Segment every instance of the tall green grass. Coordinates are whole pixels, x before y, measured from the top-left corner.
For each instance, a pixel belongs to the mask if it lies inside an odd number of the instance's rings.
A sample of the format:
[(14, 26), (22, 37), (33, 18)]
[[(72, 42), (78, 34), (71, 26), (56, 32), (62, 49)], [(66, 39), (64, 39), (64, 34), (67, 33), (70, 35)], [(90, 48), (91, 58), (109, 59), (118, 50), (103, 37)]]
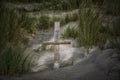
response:
[(81, 6), (80, 11), (79, 20), (78, 25), (79, 23), (78, 30), (79, 30), (78, 33), (79, 31), (78, 36), (78, 40), (77, 38), (79, 45), (86, 47), (87, 48), (93, 47), (91, 46), (96, 45), (97, 45), (97, 43), (99, 40), (100, 36), (99, 29), (101, 25), (101, 16), (99, 14), (98, 10), (93, 6), (91, 2), (89, 2), (88, 5), (85, 3)]
[(74, 12), (74, 13), (69, 14), (71, 13), (69, 13), (62, 16), (54, 16), (50, 17), (49, 15), (41, 14), (40, 16), (38, 26), (37, 24), (38, 29), (43, 30), (47, 29), (54, 26), (54, 22), (56, 21), (60, 21), (62, 26), (63, 25), (64, 25), (72, 21), (77, 21), (78, 19), (78, 12)]
[(25, 49), (22, 44), (23, 44), (23, 43), (26, 39), (24, 35), (25, 35), (24, 32), (28, 30), (31, 25), (29, 24), (27, 24), (26, 18), (21, 18), (21, 14), (20, 16), (18, 12), (17, 14), (17, 11), (11, 10), (8, 9), (3, 6), (0, 5), (0, 75), (12, 75), (21, 73), (29, 71), (33, 63), (31, 62), (32, 60), (31, 54), (28, 54), (24, 53)]
[(21, 74), (27, 72), (29, 72), (31, 68), (32, 67), (34, 62), (32, 62), (33, 60), (32, 61), (32, 56), (33, 55), (24, 53), (25, 50), (26, 49), (19, 46), (15, 46), (9, 43), (5, 44), (7, 45), (4, 44), (4, 48), (0, 51), (0, 75), (16, 75)]
[(24, 40), (26, 40), (25, 36), (25, 32), (30, 33), (34, 31), (34, 27), (32, 26), (32, 22), (28, 17), (24, 15), (20, 15), (17, 11), (13, 10), (10, 10), (6, 8), (4, 8), (4, 6), (0, 8), (0, 14), (1, 12), (0, 17), (0, 43), (5, 43), (7, 42), (19, 44), (18, 43), (24, 42)]

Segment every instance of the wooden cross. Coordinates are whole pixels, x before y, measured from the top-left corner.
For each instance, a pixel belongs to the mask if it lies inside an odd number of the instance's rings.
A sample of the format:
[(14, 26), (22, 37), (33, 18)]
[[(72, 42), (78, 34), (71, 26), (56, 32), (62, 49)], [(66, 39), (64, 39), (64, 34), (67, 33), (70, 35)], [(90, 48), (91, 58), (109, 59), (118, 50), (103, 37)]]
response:
[(59, 46), (61, 44), (71, 44), (71, 42), (69, 41), (59, 41), (60, 37), (60, 22), (55, 22), (54, 27), (55, 27), (54, 30), (54, 41), (52, 42), (45, 42), (42, 44), (49, 45), (55, 45), (55, 49), (54, 58), (54, 68), (57, 69), (60, 67), (60, 59)]

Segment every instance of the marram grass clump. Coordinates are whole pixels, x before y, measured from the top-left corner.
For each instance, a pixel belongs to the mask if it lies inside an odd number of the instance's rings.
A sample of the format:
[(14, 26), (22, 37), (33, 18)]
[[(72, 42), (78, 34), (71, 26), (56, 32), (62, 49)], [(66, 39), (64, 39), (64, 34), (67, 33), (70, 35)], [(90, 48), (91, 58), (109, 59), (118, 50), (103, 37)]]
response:
[(39, 19), (39, 22), (38, 27), (40, 30), (44, 30), (50, 28), (50, 17), (46, 15), (41, 15)]
[(29, 52), (29, 55), (28, 53), (24, 52), (26, 48), (21, 44), (23, 44), (25, 39), (24, 34), (25, 36), (24, 31), (28, 31), (29, 32), (28, 28), (32, 27), (31, 24), (27, 24), (31, 22), (28, 21), (29, 19), (26, 20), (27, 17), (21, 17), (21, 16), (18, 12), (14, 10), (10, 10), (4, 7), (5, 6), (0, 6), (0, 14), (1, 12), (0, 17), (0, 75), (14, 75), (23, 73), (31, 71), (30, 70), (30, 69), (32, 66), (34, 62), (32, 62), (33, 60), (32, 61), (32, 56)]
[(24, 52), (25, 50), (26, 49), (19, 46), (15, 46), (9, 43), (8, 42), (5, 46), (4, 44), (4, 48), (0, 51), (0, 75), (12, 75), (21, 74), (27, 72), (29, 72), (34, 63), (32, 59), (32, 54), (28, 53), (30, 54)]
[[(100, 34), (99, 30), (101, 25), (102, 19), (102, 17), (99, 13), (98, 9), (97, 9), (91, 4), (92, 5), (89, 4), (88, 6), (84, 4), (83, 4), (80, 9), (79, 18), (79, 20), (78, 25), (79, 23), (78, 30), (78, 36), (77, 41), (78, 39), (78, 44), (81, 46), (83, 46), (87, 48), (91, 48), (92, 46), (96, 46), (100, 39)], [(104, 39), (104, 36), (103, 37)]]
[(25, 34), (23, 33), (32, 33), (34, 30), (34, 28), (32, 24), (32, 21), (25, 15), (20, 14), (18, 11), (14, 10), (10, 10), (6, 8), (5, 9), (3, 5), (1, 8), (0, 6), (0, 41), (1, 41), (0, 43), (5, 43), (7, 42), (19, 44), (17, 43), (25, 42), (23, 41), (27, 39), (25, 39)]

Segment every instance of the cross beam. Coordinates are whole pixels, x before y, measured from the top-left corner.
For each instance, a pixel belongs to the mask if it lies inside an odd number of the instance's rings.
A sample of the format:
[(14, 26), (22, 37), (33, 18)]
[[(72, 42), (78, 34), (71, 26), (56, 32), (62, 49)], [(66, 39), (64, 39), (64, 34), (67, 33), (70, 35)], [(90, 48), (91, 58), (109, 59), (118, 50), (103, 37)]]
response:
[(54, 45), (67, 44), (71, 44), (71, 42), (69, 41), (62, 41), (64, 42), (60, 41), (62, 42), (44, 42), (43, 45)]

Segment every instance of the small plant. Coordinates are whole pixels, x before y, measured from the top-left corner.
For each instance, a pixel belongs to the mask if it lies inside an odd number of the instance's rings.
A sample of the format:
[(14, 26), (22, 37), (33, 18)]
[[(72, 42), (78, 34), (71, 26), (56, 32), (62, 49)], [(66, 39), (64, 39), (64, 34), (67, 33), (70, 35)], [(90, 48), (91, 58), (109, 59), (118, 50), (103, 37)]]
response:
[(44, 30), (44, 29), (48, 29), (50, 26), (50, 18), (49, 17), (45, 15), (41, 15), (40, 20), (39, 18), (39, 23), (38, 28)]
[(13, 10), (10, 10), (6, 8), (3, 7), (3, 5), (0, 9), (0, 14), (1, 12), (0, 17), (0, 42), (1, 40), (0, 44), (3, 43), (4, 43), (8, 42), (17, 44), (20, 43), (25, 40), (25, 36), (23, 35), (26, 35), (22, 33), (27, 32), (31, 32), (33, 31), (33, 27), (31, 23), (31, 22), (28, 17), (22, 15), (22, 17), (17, 11)]
[(18, 20), (19, 18), (19, 23), (23, 24), (21, 25), (21, 29), (22, 28), (28, 32), (26, 33), (33, 33), (35, 31), (35, 27), (33, 26), (34, 20), (33, 18), (30, 18), (26, 15), (21, 15), (20, 19), (19, 17)]
[(76, 38), (78, 35), (77, 30), (73, 27), (68, 26), (61, 35), (63, 39), (64, 38)]
[(78, 12), (75, 13), (67, 14), (66, 13), (65, 17), (60, 19), (62, 25), (64, 25), (68, 23), (73, 21), (77, 21), (78, 19)]
[(70, 18), (68, 14), (66, 14), (65, 17), (64, 22), (65, 20), (65, 24), (66, 23), (70, 22)]

